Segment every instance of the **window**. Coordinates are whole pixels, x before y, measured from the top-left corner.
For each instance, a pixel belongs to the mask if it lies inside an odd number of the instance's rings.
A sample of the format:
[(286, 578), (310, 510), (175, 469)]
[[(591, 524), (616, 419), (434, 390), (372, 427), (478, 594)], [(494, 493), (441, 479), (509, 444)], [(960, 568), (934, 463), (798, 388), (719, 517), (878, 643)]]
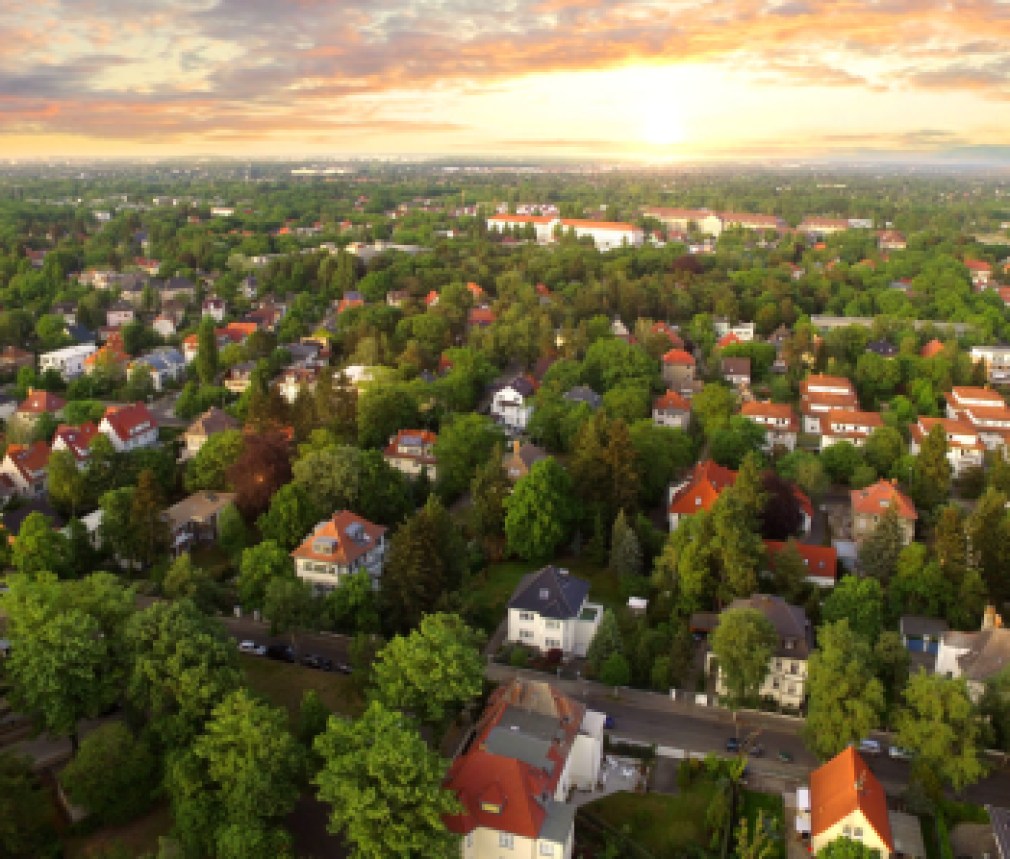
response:
[(550, 843), (541, 842), (540, 846), (539, 851), (540, 856), (554, 856), (554, 845)]
[(851, 837), (852, 831), (851, 826), (845, 825), (842, 830), (842, 835), (845, 837)]
[(514, 843), (514, 836), (509, 833), (499, 833), (499, 848), (513, 849)]
[(519, 612), (519, 619), (523, 621), (530, 621), (534, 620), (534, 615), (530, 612)]
[(551, 648), (561, 648), (561, 642), (559, 639), (547, 638), (545, 640), (545, 646), (550, 649)]
[(545, 629), (560, 629), (560, 621), (556, 620), (546, 620), (545, 623)]
[(863, 831), (861, 827), (855, 827), (853, 831), (853, 838), (856, 840), (862, 840), (863, 836)]
[(532, 630), (519, 630), (519, 637), (522, 639), (532, 639), (534, 636)]

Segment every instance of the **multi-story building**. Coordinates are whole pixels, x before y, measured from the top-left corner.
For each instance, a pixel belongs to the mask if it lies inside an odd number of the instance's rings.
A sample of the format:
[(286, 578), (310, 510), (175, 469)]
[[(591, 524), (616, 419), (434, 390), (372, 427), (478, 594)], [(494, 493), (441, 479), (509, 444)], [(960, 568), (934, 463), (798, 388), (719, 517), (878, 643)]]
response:
[(662, 377), (668, 388), (680, 392), (686, 392), (692, 389), (695, 377), (696, 360), (693, 355), (682, 349), (675, 348), (666, 352), (662, 357)]
[(833, 409), (821, 418), (820, 446), (822, 450), (842, 441), (847, 441), (857, 447), (862, 447), (873, 432), (884, 426), (880, 413), (841, 409)]
[(97, 425), (89, 421), (77, 426), (59, 425), (53, 437), (52, 444), (52, 451), (67, 450), (74, 456), (78, 469), (82, 468), (87, 464), (90, 454), (90, 445), (99, 432)]
[(917, 514), (914, 504), (907, 496), (898, 489), (895, 482), (882, 480), (862, 489), (854, 489), (850, 491), (850, 497), (852, 521), (852, 538), (857, 544), (861, 543), (875, 531), (884, 513), (893, 505), (902, 528), (903, 542), (906, 546), (913, 541)]
[(821, 420), (834, 409), (858, 410), (859, 405), (855, 390), (851, 382), (847, 378), (815, 374), (809, 376), (800, 383), (800, 410), (803, 421), (803, 432), (820, 436), (822, 429)]
[(390, 438), (390, 442), (383, 451), (384, 458), (393, 467), (410, 477), (417, 477), (424, 473), (433, 481), (437, 478), (437, 461), (434, 450), (438, 434), (425, 430), (400, 430), (397, 435)]
[(137, 402), (131, 405), (108, 406), (98, 428), (100, 432), (109, 439), (117, 452), (129, 451), (158, 444), (158, 426), (154, 417), (144, 403)]
[(795, 448), (800, 425), (798, 416), (790, 405), (764, 401), (751, 401), (743, 404), (741, 408), (741, 415), (759, 425), (765, 430), (765, 441), (763, 447), (767, 452), (780, 447), (792, 452)]
[(884, 858), (894, 855), (895, 843), (892, 833), (887, 798), (881, 784), (859, 753), (851, 745), (810, 774), (809, 809), (800, 808), (798, 813), (809, 816), (810, 837), (810, 852), (815, 855), (832, 842), (843, 837), (856, 841)]
[(212, 407), (195, 419), (185, 431), (182, 458), (187, 459), (194, 457), (212, 435), (229, 430), (236, 430), (240, 428), (240, 423), (230, 415), (216, 407)]
[(676, 530), (682, 518), (694, 515), (702, 511), (710, 511), (724, 489), (734, 484), (737, 476), (736, 471), (720, 466), (711, 460), (705, 460), (696, 464), (689, 478), (678, 484), (671, 485), (668, 491), (668, 518), (670, 532)]
[(951, 466), (954, 477), (961, 477), (967, 470), (983, 467), (985, 446), (979, 434), (968, 421), (960, 419), (920, 417), (917, 423), (910, 428), (910, 453), (916, 455), (920, 452), (923, 441), (935, 427), (940, 427), (947, 442), (947, 459)]
[(536, 387), (533, 381), (528, 376), (517, 376), (511, 381), (500, 386), (494, 391), (490, 406), (490, 413), (493, 418), (508, 429), (515, 431), (524, 431), (533, 412), (532, 400)]
[(653, 401), (652, 418), (654, 425), (687, 430), (690, 424), (691, 416), (691, 402), (674, 390), (668, 390), (667, 392)]
[(601, 605), (588, 602), (589, 582), (570, 575), (566, 569), (548, 566), (524, 576), (517, 586), (508, 603), (508, 641), (523, 644), (543, 652), (560, 649), (564, 655), (585, 656), (602, 618), (603, 609)]
[(322, 594), (339, 587), (347, 577), (361, 571), (367, 571), (376, 590), (381, 576), (386, 548), (385, 536), (387, 529), (346, 510), (334, 512), (330, 519), (320, 523), (292, 553), (297, 577), (310, 584), (317, 593)]
[(1010, 437), (1010, 409), (1001, 395), (995, 391), (987, 388), (956, 386), (946, 396), (947, 403), (946, 410), (948, 418), (966, 421), (977, 433), (984, 446), (990, 450), (1005, 448)]
[(47, 467), (51, 450), (45, 441), (37, 441), (27, 445), (9, 445), (0, 468), (0, 475), (6, 476), (11, 482), (16, 493), (28, 497), (36, 497), (45, 493), (47, 489), (48, 477)]
[(39, 371), (54, 370), (65, 380), (69, 381), (83, 374), (85, 367), (85, 359), (97, 350), (94, 342), (89, 342), (66, 347), (41, 354), (39, 358)]

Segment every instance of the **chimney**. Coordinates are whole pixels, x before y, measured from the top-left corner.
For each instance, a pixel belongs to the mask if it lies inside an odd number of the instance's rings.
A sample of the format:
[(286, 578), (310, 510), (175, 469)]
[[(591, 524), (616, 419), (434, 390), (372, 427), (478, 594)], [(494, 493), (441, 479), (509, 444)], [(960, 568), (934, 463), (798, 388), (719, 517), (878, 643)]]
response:
[(987, 604), (984, 610), (981, 628), (982, 631), (990, 630), (996, 628), (996, 616), (995, 606), (991, 604)]
[(854, 786), (857, 793), (862, 793), (864, 789), (865, 785), (865, 771), (859, 774), (855, 782)]
[(520, 449), (520, 441), (516, 438), (513, 442), (513, 449), (514, 455), (518, 456)]

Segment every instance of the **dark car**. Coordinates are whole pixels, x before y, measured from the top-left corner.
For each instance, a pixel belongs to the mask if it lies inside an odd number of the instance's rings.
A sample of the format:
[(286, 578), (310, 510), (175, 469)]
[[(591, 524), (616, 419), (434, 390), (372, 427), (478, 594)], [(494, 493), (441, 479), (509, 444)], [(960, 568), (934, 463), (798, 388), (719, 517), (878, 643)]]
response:
[(285, 661), (291, 663), (295, 663), (295, 655), (293, 650), (290, 646), (274, 644), (268, 646), (265, 655), (269, 658), (281, 661)]
[(605, 715), (604, 729), (613, 729), (616, 723), (614, 717), (611, 715)]
[(792, 753), (786, 750), (779, 750), (777, 756), (778, 760), (784, 763), (792, 763), (794, 759)]
[(312, 668), (321, 668), (321, 657), (315, 654), (308, 653), (301, 658), (301, 665)]
[(764, 747), (759, 744), (755, 744), (749, 748), (749, 752), (750, 756), (755, 757), (759, 757), (763, 756), (764, 752)]
[(735, 753), (740, 751), (741, 744), (738, 738), (734, 737), (731, 737), (726, 740), (725, 747), (726, 752)]
[(335, 671), (342, 674), (349, 675), (352, 673), (352, 669), (350, 665), (345, 663), (339, 662), (332, 665), (328, 670)]

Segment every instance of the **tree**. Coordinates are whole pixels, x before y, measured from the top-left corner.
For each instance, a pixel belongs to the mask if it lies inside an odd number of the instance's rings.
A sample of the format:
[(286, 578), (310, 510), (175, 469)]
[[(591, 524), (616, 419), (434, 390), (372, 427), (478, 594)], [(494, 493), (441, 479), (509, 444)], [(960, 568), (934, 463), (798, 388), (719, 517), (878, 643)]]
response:
[(494, 558), (500, 557), (502, 549), (502, 538), (504, 534), (505, 510), (505, 502), (512, 490), (512, 484), (502, 465), (503, 454), (501, 448), (496, 446), (487, 461), (478, 466), (470, 485), (471, 505), (469, 515), (469, 522), (473, 533), (481, 540), (486, 552)]
[(100, 541), (102, 549), (111, 553), (122, 564), (131, 566), (136, 554), (136, 534), (131, 526), (131, 516), (133, 496), (135, 491), (133, 487), (124, 487), (103, 492), (99, 500), (99, 506), (103, 514), (99, 530)]
[(325, 732), (316, 739), (314, 746), (324, 765), (313, 781), (319, 787), (318, 798), (331, 807), (329, 826), (331, 832), (343, 835), (352, 846), (355, 859), (383, 859), (390, 856), (447, 858), (459, 853), (459, 838), (445, 829), (442, 816), (460, 813), (461, 806), (453, 794), (442, 787), (447, 766), (427, 745), (410, 721), (405, 716), (374, 701), (356, 722), (332, 716)]
[(737, 469), (747, 454), (759, 452), (763, 448), (766, 438), (766, 431), (760, 424), (739, 415), (733, 415), (729, 420), (728, 425), (715, 431), (710, 438), (710, 456), (719, 464), (732, 469)]
[(612, 609), (604, 609), (600, 623), (587, 651), (587, 662), (589, 666), (595, 673), (599, 674), (607, 660), (615, 653), (621, 653), (623, 649), (623, 642), (617, 618)]
[(121, 457), (116, 451), (108, 437), (103, 434), (97, 434), (90, 444), (87, 466), (85, 473), (86, 495), (89, 503), (97, 503), (104, 493), (120, 485), (121, 473), (120, 463)]
[(454, 416), (441, 426), (435, 446), (435, 454), (438, 460), (438, 476), (436, 485), (442, 497), (447, 503), (457, 498), (469, 485), (479, 465), (486, 462), (503, 439), (500, 429), (487, 417), (472, 412)]
[(864, 844), (847, 837), (843, 836), (835, 839), (820, 849), (817, 855), (829, 859), (880, 859), (879, 851), (869, 848)]
[(909, 676), (909, 654), (899, 633), (893, 630), (884, 630), (873, 645), (874, 672), (884, 688), (885, 695), (889, 708), (898, 702)]
[(376, 447), (386, 444), (389, 438), (402, 428), (417, 426), (420, 416), (416, 397), (411, 389), (403, 385), (386, 383), (369, 385), (358, 395), (357, 408), (358, 442), (363, 447)]
[(218, 593), (216, 583), (209, 572), (199, 567), (194, 566), (188, 552), (184, 552), (175, 559), (166, 571), (162, 584), (162, 589), (166, 597), (173, 599), (189, 598), (202, 612), (209, 614), (215, 610)]
[(931, 511), (948, 499), (950, 494), (952, 469), (947, 458), (946, 430), (938, 424), (933, 426), (922, 442), (921, 447), (913, 468), (910, 493), (917, 506)]
[(136, 549), (135, 558), (145, 565), (151, 565), (168, 546), (170, 537), (168, 525), (163, 514), (164, 502), (153, 472), (149, 469), (145, 469), (140, 472), (137, 485), (131, 497), (130, 520), (134, 543)]
[(858, 559), (859, 569), (863, 575), (875, 578), (884, 586), (888, 583), (897, 570), (897, 562), (905, 543), (904, 531), (893, 502), (882, 514), (873, 531), (863, 542), (858, 551)]
[(905, 689), (905, 707), (899, 713), (897, 721), (897, 741), (903, 747), (913, 753), (913, 776), (935, 797), (941, 796), (940, 783), (947, 783), (957, 792), (979, 780), (986, 773), (982, 757), (982, 722), (970, 697), (964, 678), (949, 678), (920, 671), (911, 677)]
[(247, 609), (263, 609), (269, 582), (278, 578), (289, 578), (295, 576), (291, 559), (287, 551), (271, 540), (264, 540), (256, 545), (243, 550), (239, 566), (238, 591), (242, 605)]
[(483, 660), (480, 650), (480, 636), (467, 626), (456, 614), (432, 614), (424, 617), (418, 628), (406, 636), (395, 636), (379, 653), (374, 666), (375, 697), (387, 707), (401, 710), (415, 716), (423, 723), (442, 729), (458, 709), (479, 696), (483, 682)]
[(181, 748), (187, 746), (202, 729), (213, 709), (227, 694), (238, 687), (241, 679), (234, 642), (217, 622), (206, 617), (188, 600), (154, 604), (130, 617), (125, 633), (126, 645), (132, 661), (126, 684), (127, 698), (134, 711), (146, 720), (148, 732), (161, 748)]
[(599, 676), (600, 682), (612, 687), (626, 686), (631, 681), (631, 671), (628, 661), (622, 653), (614, 651), (606, 660), (600, 668)]
[(244, 436), (242, 451), (226, 473), (229, 483), (234, 487), (236, 494), (235, 503), (247, 522), (252, 522), (267, 508), (273, 495), (284, 485), (290, 481), (292, 475), (287, 442), (283, 435), (277, 432), (259, 433)]
[(870, 646), (862, 637), (851, 630), (846, 619), (821, 626), (818, 637), (818, 649), (812, 653), (808, 662), (808, 710), (804, 730), (806, 745), (823, 761), (843, 750), (847, 744), (857, 742), (876, 727), (885, 705), (884, 690), (879, 680), (874, 676)]
[(979, 712), (992, 728), (992, 747), (1010, 754), (1010, 666), (1003, 668), (993, 677), (988, 680), (979, 707)]
[(15, 569), (21, 574), (31, 576), (46, 571), (62, 576), (68, 574), (68, 548), (67, 541), (63, 534), (53, 529), (51, 521), (43, 514), (37, 511), (29, 514), (23, 522), (11, 550), (11, 561)]
[(711, 438), (716, 432), (729, 426), (730, 418), (736, 410), (735, 396), (730, 388), (720, 383), (708, 383), (692, 399), (692, 414), (698, 421), (705, 436)]
[[(772, 859), (776, 854), (776, 846), (767, 832), (769, 821), (763, 810), (759, 810), (752, 830), (746, 818), (741, 818), (736, 834), (736, 850), (734, 855), (739, 859)], [(773, 817), (770, 822), (775, 822)]]
[(724, 610), (720, 615), (718, 624), (712, 635), (711, 648), (718, 660), (718, 664), (731, 700), (735, 702), (741, 702), (755, 696), (768, 672), (769, 662), (778, 644), (778, 636), (774, 627), (765, 615), (756, 609), (743, 607)]
[(512, 493), (505, 501), (505, 532), (509, 551), (527, 560), (548, 558), (567, 537), (574, 517), (574, 503), (571, 493), (571, 482), (565, 470), (552, 458), (548, 457), (534, 464), (530, 471), (516, 483)]
[(250, 534), (235, 504), (227, 504), (218, 515), (217, 526), (218, 534), (217, 543), (226, 554), (233, 560), (238, 556), (248, 544), (250, 539)]
[(84, 503), (86, 487), (84, 473), (78, 469), (76, 458), (69, 450), (53, 450), (50, 455), (47, 467), (49, 496), (54, 505), (63, 512), (68, 512), (73, 516)]
[(184, 480), (186, 491), (193, 492), (206, 489), (227, 491), (230, 487), (227, 476), (228, 471), (241, 454), (244, 444), (244, 438), (241, 430), (225, 430), (218, 433), (213, 434), (206, 440), (197, 453), (187, 464)]
[(824, 470), (832, 482), (837, 484), (850, 483), (851, 476), (863, 463), (862, 454), (852, 443), (844, 440), (830, 445), (820, 452), (820, 460)]
[(146, 810), (151, 803), (157, 780), (157, 762), (150, 748), (141, 740), (137, 739), (125, 725), (119, 722), (111, 722), (98, 727), (82, 741), (77, 756), (69, 762), (60, 775), (60, 782), (71, 802), (85, 808), (101, 822), (107, 824), (125, 823)]
[(765, 471), (762, 476), (762, 488), (765, 500), (760, 513), (760, 529), (762, 537), (767, 540), (783, 541), (795, 536), (801, 529), (803, 521), (803, 514), (795, 487), (772, 471)]
[(904, 452), (904, 442), (900, 432), (893, 427), (885, 426), (874, 430), (866, 440), (863, 452), (867, 463), (882, 477), (892, 476), (895, 465)]
[(808, 495), (815, 499), (823, 495), (830, 486), (830, 480), (822, 464), (819, 456), (807, 451), (797, 449), (780, 458), (776, 463), (776, 469), (780, 475), (798, 486)]
[(257, 521), (257, 527), (263, 538), (274, 541), (279, 545), (290, 550), (298, 546), (315, 525), (327, 517), (334, 508), (325, 508), (318, 495), (311, 486), (301, 483), (293, 482), (280, 487), (271, 499), (268, 510), (261, 515)]
[(789, 602), (796, 602), (807, 592), (808, 586), (806, 579), (808, 572), (805, 561), (799, 551), (796, 541), (790, 537), (784, 546), (774, 556), (772, 564), (772, 579), (775, 593), (783, 597)]
[(0, 754), (0, 854), (15, 859), (36, 859), (36, 857), (57, 855), (58, 844), (49, 788), (42, 784), (34, 772), (32, 759), (19, 757), (4, 749)]
[(612, 531), (611, 540), (610, 569), (620, 576), (636, 576), (641, 574), (643, 561), (641, 547), (637, 536), (634, 530), (628, 523), (623, 508), (615, 519)]
[(824, 601), (822, 608), (822, 617), (825, 623), (834, 623), (843, 619), (847, 620), (849, 628), (852, 632), (862, 637), (869, 645), (877, 640), (883, 628), (884, 619), (883, 591), (878, 580), (849, 575), (842, 578)]
[(379, 628), (379, 618), (378, 597), (371, 577), (365, 569), (342, 578), (340, 586), (330, 591), (325, 597), (326, 613), (331, 623), (336, 630), (350, 634), (358, 632), (371, 633), (377, 632)]
[(1000, 604), (1010, 597), (1010, 581), (1005, 572), (1010, 566), (1010, 520), (1007, 509), (1008, 495), (990, 488), (986, 490), (967, 519), (967, 534), (972, 553), (972, 565), (978, 568), (990, 597), (996, 604)]
[(214, 321), (211, 317), (203, 317), (198, 332), (198, 347), (194, 365), (198, 376), (202, 384), (211, 385), (215, 381), (219, 368), (219, 360), (217, 338), (215, 330)]
[(655, 425), (650, 418), (634, 422), (630, 428), (631, 442), (636, 454), (636, 463), (638, 475), (639, 501), (643, 508), (651, 508), (660, 502), (670, 483), (678, 472), (691, 466), (695, 460), (695, 446), (690, 435), (682, 430)]
[(291, 636), (291, 647), (297, 651), (297, 635), (299, 631), (310, 626), (316, 611), (316, 607), (311, 585), (296, 577), (273, 577), (267, 584), (264, 599), (263, 613), (269, 621), (272, 635), (287, 633)]
[(668, 590), (673, 594), (679, 614), (684, 615), (710, 608), (715, 601), (717, 582), (715, 571), (715, 548), (711, 518), (708, 513), (702, 512), (681, 521), (675, 531), (668, 537), (661, 553), (654, 562), (653, 582), (658, 588)]

